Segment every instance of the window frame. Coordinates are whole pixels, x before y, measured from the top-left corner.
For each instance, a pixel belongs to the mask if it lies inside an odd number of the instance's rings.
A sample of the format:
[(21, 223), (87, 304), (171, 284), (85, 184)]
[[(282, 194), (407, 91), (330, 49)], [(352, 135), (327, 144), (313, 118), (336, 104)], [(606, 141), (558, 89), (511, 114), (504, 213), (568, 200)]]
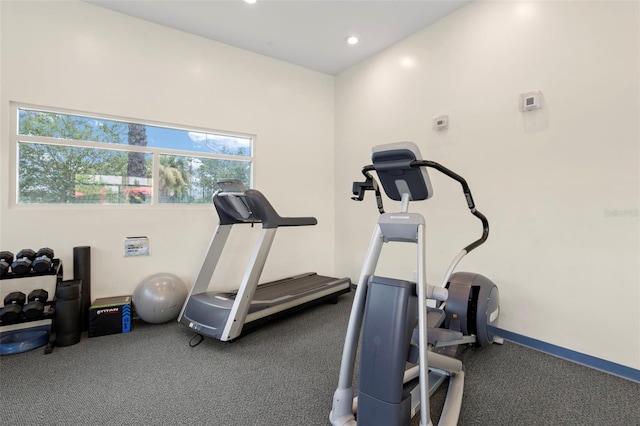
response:
[[(251, 189), (254, 187), (255, 171), (255, 147), (257, 136), (249, 133), (224, 131), (196, 126), (190, 126), (131, 118), (127, 117), (72, 110), (58, 107), (47, 107), (11, 101), (10, 106), (9, 131), (9, 170), (10, 174), (8, 185), (9, 208), (26, 209), (65, 209), (72, 208), (91, 209), (120, 208), (143, 209), (154, 208), (201, 208), (205, 206), (209, 207), (211, 203), (159, 203), (159, 186), (160, 156), (165, 155), (204, 158), (247, 162), (250, 166), (249, 180)], [(140, 152), (152, 155), (152, 198), (150, 203), (141, 204), (127, 203), (18, 203), (19, 167), (18, 149), (19, 143), (30, 143), (133, 152)], [(250, 151), (248, 156), (242, 156), (167, 148), (154, 147), (68, 139), (41, 136), (19, 135), (19, 113), (20, 109), (59, 114), (71, 115), (84, 118), (100, 120), (110, 120), (125, 123), (130, 123), (176, 130), (251, 139)]]

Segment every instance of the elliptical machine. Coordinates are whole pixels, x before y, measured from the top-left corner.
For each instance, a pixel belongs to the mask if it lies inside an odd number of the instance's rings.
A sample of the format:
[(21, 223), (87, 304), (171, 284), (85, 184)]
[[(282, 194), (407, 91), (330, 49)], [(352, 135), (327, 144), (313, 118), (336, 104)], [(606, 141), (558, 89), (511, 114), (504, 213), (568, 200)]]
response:
[[(502, 339), (494, 334), (499, 315), (499, 295), (497, 286), (480, 274), (453, 271), (463, 257), (486, 241), (490, 227), (485, 216), (476, 209), (469, 187), (463, 178), (440, 164), (422, 159), (417, 145), (411, 142), (400, 142), (373, 147), (372, 163), (361, 170), (367, 180), (353, 183), (354, 200), (362, 201), (367, 190), (374, 191), (381, 215), (374, 230), (358, 283), (348, 325), (342, 359), (338, 386), (334, 394), (330, 421), (333, 426), (408, 425), (419, 410), (421, 426), (431, 425), (429, 398), (448, 377), (449, 385), (439, 425), (457, 425), (461, 406), (464, 381), (463, 364), (455, 355), (460, 345), (485, 346), (492, 343), (502, 343)], [(483, 229), (482, 236), (461, 250), (447, 270), (439, 287), (426, 284), (425, 255), (425, 219), (421, 214), (408, 212), (409, 202), (429, 199), (434, 194), (426, 168), (433, 168), (460, 183), (471, 213), (481, 221)], [(414, 243), (417, 247), (417, 283), (374, 275), (383, 244), (388, 242)], [(372, 171), (376, 172), (387, 197), (401, 202), (399, 213), (385, 213), (378, 184), (372, 175)], [(357, 349), (360, 340), (359, 380), (357, 394), (354, 399), (353, 381)], [(436, 300), (437, 308), (427, 307), (427, 299)]]

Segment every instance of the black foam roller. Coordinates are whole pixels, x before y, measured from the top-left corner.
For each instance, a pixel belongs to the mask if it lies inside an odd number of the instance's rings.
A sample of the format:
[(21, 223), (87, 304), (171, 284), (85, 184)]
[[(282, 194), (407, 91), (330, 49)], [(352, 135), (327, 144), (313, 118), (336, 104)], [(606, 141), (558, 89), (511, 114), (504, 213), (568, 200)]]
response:
[(56, 341), (56, 346), (68, 346), (73, 345), (79, 342), (81, 335), (80, 322), (81, 292), (81, 282), (75, 280), (71, 281), (64, 281), (57, 286), (56, 293), (55, 323)]
[(89, 309), (91, 305), (91, 250), (90, 246), (73, 247), (73, 279), (82, 281), (81, 304), (81, 331), (88, 331), (89, 325)]

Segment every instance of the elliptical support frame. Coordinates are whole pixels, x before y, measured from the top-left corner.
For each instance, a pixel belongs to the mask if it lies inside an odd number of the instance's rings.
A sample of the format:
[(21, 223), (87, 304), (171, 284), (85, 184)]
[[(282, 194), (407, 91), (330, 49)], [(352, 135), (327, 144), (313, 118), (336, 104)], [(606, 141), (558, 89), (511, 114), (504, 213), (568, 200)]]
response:
[[(497, 344), (499, 338), (485, 332), (479, 341), (477, 336), (463, 336), (460, 330), (439, 328), (432, 339), (428, 327), (439, 327), (445, 317), (445, 310), (427, 308), (426, 299), (436, 299), (443, 308), (450, 294), (446, 288), (456, 266), (464, 256), (485, 242), (489, 234), (488, 219), (476, 209), (470, 189), (464, 178), (438, 163), (422, 160), (417, 146), (409, 141), (374, 147), (372, 155), (373, 164), (363, 167), (364, 182), (353, 182), (353, 200), (362, 201), (366, 191), (374, 191), (380, 215), (373, 232), (358, 282), (347, 329), (337, 389), (334, 393), (333, 404), (329, 418), (333, 426), (355, 426), (360, 415), (368, 425), (408, 424), (407, 415), (403, 411), (410, 410), (410, 419), (420, 410), (420, 426), (430, 426), (429, 397), (445, 379), (449, 377), (449, 389), (439, 425), (456, 424), (460, 413), (464, 383), (464, 370), (460, 361), (436, 350), (454, 345), (475, 343), (480, 344), (492, 343), (494, 336)], [(367, 410), (374, 411), (359, 413), (358, 397), (354, 398), (353, 383), (355, 361), (362, 331), (367, 327), (370, 308), (372, 318), (384, 309), (375, 310), (367, 305), (370, 284), (381, 280), (373, 275), (385, 242), (415, 243), (417, 247), (417, 280), (415, 284), (417, 301), (417, 326), (412, 339), (418, 343), (417, 365), (405, 371), (402, 380), (403, 385), (418, 379), (418, 384), (409, 393), (411, 400), (408, 404), (405, 396), (395, 395), (392, 402), (381, 397), (378, 402), (367, 395)], [(464, 247), (452, 262), (440, 287), (427, 285), (426, 277), (424, 218), (420, 214), (408, 213), (409, 202), (431, 198), (433, 192), (426, 168), (433, 168), (460, 183), (470, 212), (482, 222), (482, 236)], [(488, 300), (482, 302), (483, 310), (492, 312), (478, 313), (477, 319), (498, 321), (497, 288), (487, 279), (482, 277), (487, 288), (480, 291)], [(399, 213), (385, 214), (378, 182), (372, 177), (371, 171), (376, 171), (387, 197), (401, 202)], [(370, 375), (381, 374), (382, 369), (375, 372), (360, 370), (360, 394), (364, 375), (365, 385), (370, 386)], [(395, 329), (381, 332), (382, 337), (395, 333), (404, 334), (407, 326), (394, 325)], [(401, 352), (387, 352), (398, 358), (390, 361), (391, 366), (413, 361), (401, 359)], [(390, 299), (388, 303), (400, 306), (404, 302), (399, 297)], [(392, 285), (401, 284), (400, 280), (383, 278)], [(369, 352), (361, 351), (361, 357), (379, 356)], [(456, 288), (455, 295), (464, 294), (465, 288)], [(372, 333), (368, 336), (362, 336), (362, 340), (379, 337)], [(386, 387), (384, 380), (375, 386)]]

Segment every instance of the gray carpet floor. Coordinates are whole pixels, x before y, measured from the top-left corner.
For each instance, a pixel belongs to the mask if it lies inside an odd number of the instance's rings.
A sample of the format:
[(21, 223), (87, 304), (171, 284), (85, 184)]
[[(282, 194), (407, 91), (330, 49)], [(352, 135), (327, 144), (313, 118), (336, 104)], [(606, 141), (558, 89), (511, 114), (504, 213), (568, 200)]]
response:
[[(82, 339), (78, 344), (57, 349), (45, 356), (41, 348), (25, 353), (0, 357), (0, 424), (105, 425), (327, 425), (333, 392), (336, 387), (343, 341), (353, 293), (341, 297), (338, 305), (324, 304), (262, 327), (229, 344), (207, 338), (197, 347), (189, 347), (192, 331), (175, 322), (158, 325), (135, 322), (131, 333)], [(513, 343), (465, 352), (466, 384), (459, 425), (640, 425), (640, 384), (559, 359)], [(432, 420), (437, 421), (445, 389), (432, 396)]]

